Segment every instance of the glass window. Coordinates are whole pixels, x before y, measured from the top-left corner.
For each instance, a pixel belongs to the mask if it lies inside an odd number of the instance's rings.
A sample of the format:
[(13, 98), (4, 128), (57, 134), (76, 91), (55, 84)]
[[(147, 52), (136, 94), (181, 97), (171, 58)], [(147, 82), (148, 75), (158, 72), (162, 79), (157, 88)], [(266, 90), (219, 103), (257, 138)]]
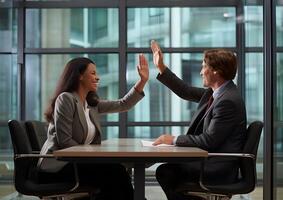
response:
[[(0, 61), (1, 59), (0, 66), (0, 186), (0, 190), (2, 191), (2, 184), (4, 188), (5, 183), (10, 183), (13, 177), (13, 153), (11, 141), (7, 122), (11, 119), (16, 119), (18, 116), (18, 100), (17, 96), (18, 92), (18, 79), (17, 81), (18, 76), (17, 63), (16, 56), (11, 54), (0, 54)], [(6, 184), (4, 191), (0, 192), (0, 197), (3, 195), (8, 194), (14, 190), (12, 186)]]
[(106, 9), (106, 8), (76, 8), (72, 9), (26, 9), (26, 47), (31, 48), (55, 48), (78, 47), (118, 47), (118, 9), (110, 8)]
[(75, 40), (79, 40), (84, 37), (84, 9), (72, 9), (70, 14), (72, 23), (71, 24), (71, 38)]
[(114, 138), (119, 138), (119, 127), (113, 126), (105, 126), (103, 127), (102, 128), (102, 132), (101, 139), (104, 140)]
[[(147, 98), (145, 98), (140, 102), (132, 109), (128, 113), (128, 121), (145, 121), (147, 122), (152, 121), (189, 121), (196, 110), (197, 103), (195, 103), (183, 100), (172, 92), (165, 86), (156, 79), (158, 71), (155, 67), (150, 67), (150, 77), (148, 85), (145, 88), (145, 94)], [(165, 62), (174, 73), (190, 85), (202, 87), (202, 80), (200, 74), (202, 60), (203, 58), (203, 54), (198, 54), (194, 53), (190, 54), (179, 54), (164, 54)], [(127, 80), (128, 88), (132, 87), (138, 79), (138, 75), (135, 67), (138, 62), (138, 55), (128, 54), (127, 75)], [(152, 55), (149, 60), (150, 55), (146, 55), (149, 62), (152, 62)], [(134, 62), (131, 58), (135, 58)]]
[(1, 52), (1, 49), (10, 50), (13, 48), (11, 47), (15, 47), (16, 35), (17, 35), (16, 30), (17, 29), (16, 22), (16, 13), (13, 9), (9, 8), (0, 8), (0, 39), (1, 43), (0, 50)]
[[(148, 47), (149, 45), (148, 41), (158, 38), (163, 38), (165, 47), (232, 47), (236, 46), (236, 19), (235, 8), (231, 7), (214, 7), (212, 8), (129, 8), (128, 11), (129, 16), (128, 19), (128, 44), (134, 43), (134, 47)], [(136, 26), (132, 26), (134, 19)], [(133, 14), (137, 17), (133, 19)]]
[(246, 56), (246, 69), (245, 76), (246, 84), (245, 88), (247, 115), (248, 121), (251, 122), (255, 120), (259, 120), (263, 121), (263, 92), (264, 82), (263, 77), (264, 79), (263, 70), (263, 54), (261, 53), (247, 53)]
[(276, 91), (274, 91), (276, 95), (276, 102), (274, 110), (275, 110), (275, 119), (279, 121), (283, 121), (283, 53), (277, 53), (277, 63), (276, 80)]
[(7, 195), (7, 196), (11, 193), (15, 191), (14, 186), (11, 184), (13, 181), (14, 168), (13, 161), (13, 150), (10, 137), (9, 131), (7, 125), (7, 121), (5, 121), (5, 125), (2, 123), (0, 123), (0, 192), (0, 198)]
[(90, 10), (89, 15), (89, 21), (88, 26), (91, 27), (93, 26), (94, 28), (89, 30), (89, 35), (92, 41), (96, 40), (94, 39), (104, 38), (107, 34), (108, 29), (107, 28), (108, 14), (106, 9), (100, 9), (98, 10)]
[[(264, 102), (263, 93), (264, 82), (263, 67), (263, 53), (246, 53), (246, 64), (245, 79), (246, 83), (245, 88), (246, 103), (247, 117), (248, 123), (257, 120), (263, 121), (263, 100)], [(264, 143), (263, 145), (264, 137), (264, 133), (263, 131), (260, 141), (258, 149), (257, 162), (257, 172), (258, 182), (262, 182), (263, 178), (263, 151)], [(263, 199), (262, 188), (258, 188), (253, 194), (257, 194), (257, 199)]]
[(274, 180), (276, 187), (278, 187), (277, 191), (278, 198), (276, 199), (281, 199), (278, 197), (282, 197), (282, 195), (279, 188), (283, 180), (282, 168), (283, 164), (283, 134), (283, 91), (283, 53), (277, 53), (277, 62), (276, 77), (275, 75), (276, 81), (276, 86), (274, 89), (275, 97), (276, 95), (274, 110), (275, 110), (274, 115), (275, 123), (274, 134), (275, 132), (274, 141), (274, 149), (275, 153), (274, 158), (275, 165), (274, 166), (274, 170), (276, 179)]
[[(274, 144), (273, 168), (274, 176), (273, 182), (274, 186), (274, 199), (278, 200), (282, 199), (283, 195), (282, 190), (283, 175), (282, 171), (283, 163), (283, 54), (282, 49), (277, 48), (276, 57), (276, 68), (274, 68), (274, 82), (273, 80), (274, 85), (273, 89), (274, 95), (274, 114), (273, 112), (274, 120), (273, 122), (274, 126), (274, 136), (273, 140)], [(278, 0), (276, 2), (276, 36), (277, 46), (282, 48), (283, 44), (283, 6), (282, 1)]]
[(149, 24), (160, 24), (164, 22), (164, 9), (162, 8), (149, 8)]
[(261, 6), (245, 6), (245, 13), (248, 13), (244, 16), (245, 28), (245, 38), (246, 46), (249, 47), (262, 47), (263, 45), (263, 7)]
[(128, 27), (126, 28), (131, 29), (135, 28), (135, 10), (133, 9), (128, 9), (127, 15), (128, 23)]
[(15, 55), (7, 54), (0, 54), (0, 61), (1, 59), (0, 68), (0, 120), (6, 120), (14, 118), (17, 118), (18, 110), (17, 111), (18, 105), (18, 101), (17, 97), (18, 89), (18, 83), (17, 79), (18, 77), (17, 62), (16, 57)]
[[(26, 115), (26, 119), (33, 119), (44, 120), (44, 112), (49, 101), (55, 90), (56, 85), (60, 75), (62, 72), (64, 67), (69, 60), (76, 57), (83, 56), (88, 57), (95, 62), (100, 61), (96, 63), (98, 73), (100, 78), (100, 82), (98, 91), (98, 95), (103, 99), (108, 99), (110, 100), (117, 99), (119, 95), (118, 80), (119, 75), (118, 60), (118, 54), (87, 54), (81, 55), (71, 54), (73, 55), (62, 54), (48, 55), (50, 54), (36, 55), (26, 55), (26, 93), (27, 91), (26, 100), (26, 107), (28, 111)], [(110, 114), (108, 115), (103, 115), (102, 121), (118, 121), (118, 114)]]
[(276, 34), (277, 46), (278, 46), (282, 47), (283, 45), (283, 7), (282, 5), (280, 6), (276, 6)]

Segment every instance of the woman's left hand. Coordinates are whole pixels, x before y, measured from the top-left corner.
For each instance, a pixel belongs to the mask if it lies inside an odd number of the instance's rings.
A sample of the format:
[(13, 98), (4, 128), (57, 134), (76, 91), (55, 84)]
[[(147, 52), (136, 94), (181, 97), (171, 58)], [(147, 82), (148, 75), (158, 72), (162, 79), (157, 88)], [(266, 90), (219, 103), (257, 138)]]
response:
[(138, 73), (142, 82), (147, 82), (149, 78), (149, 70), (148, 63), (144, 55), (143, 54), (139, 54), (139, 65), (137, 67)]

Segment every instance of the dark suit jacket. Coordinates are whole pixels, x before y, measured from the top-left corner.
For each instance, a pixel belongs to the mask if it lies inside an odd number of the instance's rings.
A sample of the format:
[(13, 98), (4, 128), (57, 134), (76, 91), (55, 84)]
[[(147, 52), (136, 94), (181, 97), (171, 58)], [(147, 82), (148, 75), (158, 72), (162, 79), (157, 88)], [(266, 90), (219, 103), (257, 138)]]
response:
[[(210, 152), (241, 152), (246, 134), (246, 114), (245, 105), (235, 85), (232, 81), (226, 85), (223, 93), (215, 99), (209, 109), (206, 111), (208, 100), (213, 92), (211, 88), (207, 89), (188, 86), (184, 81), (179, 78), (167, 68), (163, 73), (158, 75), (157, 79), (169, 88), (180, 97), (186, 100), (199, 103), (198, 108), (191, 120), (190, 127), (187, 132), (187, 134), (178, 136), (176, 143), (177, 146), (183, 146), (198, 147), (206, 150)], [(206, 168), (208, 172), (216, 173), (216, 171), (224, 172), (228, 168), (233, 171), (233, 176), (236, 176), (238, 167), (232, 166), (237, 164), (234, 158), (224, 159), (226, 160), (220, 159), (212, 158), (207, 161)]]

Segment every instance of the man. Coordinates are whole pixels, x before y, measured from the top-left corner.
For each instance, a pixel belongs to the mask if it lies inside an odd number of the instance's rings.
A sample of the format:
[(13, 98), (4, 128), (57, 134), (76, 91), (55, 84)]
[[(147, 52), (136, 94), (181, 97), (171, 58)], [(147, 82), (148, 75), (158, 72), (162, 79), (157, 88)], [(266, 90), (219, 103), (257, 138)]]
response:
[[(163, 144), (174, 144), (178, 146), (197, 147), (204, 149), (210, 152), (241, 152), (242, 147), (245, 139), (246, 129), (246, 114), (245, 105), (233, 81), (237, 71), (237, 62), (236, 57), (232, 52), (222, 49), (217, 49), (205, 51), (200, 74), (203, 80), (203, 85), (207, 89), (194, 87), (188, 85), (174, 74), (168, 68), (163, 62), (163, 55), (157, 42), (152, 41), (151, 46), (153, 54), (153, 61), (159, 71), (157, 79), (165, 85), (180, 97), (186, 100), (197, 102), (198, 106), (197, 110), (191, 120), (190, 127), (185, 135), (175, 137), (165, 133), (155, 140), (154, 145)], [(192, 159), (192, 161), (186, 164), (164, 164), (158, 167), (156, 174), (157, 179), (169, 200), (183, 199), (182, 195), (175, 191), (176, 187), (186, 184), (186, 182), (199, 182), (200, 161), (196, 159)], [(209, 158), (205, 164), (205, 182), (209, 183), (232, 183), (238, 176), (238, 161), (234, 158), (227, 158), (223, 159), (215, 158)], [(197, 199), (195, 196), (190, 199)]]

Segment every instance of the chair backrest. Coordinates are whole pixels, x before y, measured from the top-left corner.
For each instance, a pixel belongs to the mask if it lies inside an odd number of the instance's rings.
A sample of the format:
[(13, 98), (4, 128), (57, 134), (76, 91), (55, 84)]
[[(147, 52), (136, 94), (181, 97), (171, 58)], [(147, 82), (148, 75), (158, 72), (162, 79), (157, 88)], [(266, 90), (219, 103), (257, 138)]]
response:
[(252, 154), (255, 156), (255, 160), (248, 157), (241, 157), (240, 160), (240, 177), (236, 182), (229, 184), (215, 184), (206, 186), (210, 191), (211, 193), (231, 196), (237, 194), (245, 194), (250, 192), (254, 190), (257, 178), (256, 177), (256, 159), (258, 147), (263, 126), (263, 123), (259, 121), (254, 121), (248, 126), (246, 134), (246, 141), (244, 145), (242, 153), (247, 154)]
[(11, 120), (8, 122), (9, 132), (10, 130), (11, 139), (14, 151), (14, 181), (15, 187), (17, 191), (23, 194), (29, 194), (25, 192), (27, 191), (27, 190), (25, 182), (29, 179), (32, 170), (36, 165), (36, 160), (32, 161), (32, 163), (30, 159), (18, 159), (18, 156), (25, 154), (31, 154), (32, 150), (27, 133), (26, 134), (25, 126), (24, 122), (19, 121), (15, 120)]
[(177, 190), (183, 193), (188, 191), (189, 188), (189, 193), (194, 192), (207, 193), (212, 196), (217, 197), (225, 196), (230, 197), (237, 194), (246, 194), (254, 190), (256, 182), (256, 159), (258, 147), (263, 126), (263, 122), (259, 121), (254, 121), (248, 126), (246, 134), (246, 141), (244, 145), (242, 153), (245, 154), (252, 154), (256, 158), (254, 159), (246, 155), (239, 158), (240, 166), (240, 171), (241, 173), (239, 178), (235, 182), (227, 184), (228, 183), (218, 184), (212, 183), (203, 185), (207, 188), (205, 190), (199, 187), (199, 185), (194, 183), (189, 183), (184, 186), (180, 186)]
[(260, 139), (261, 134), (263, 127), (263, 122), (259, 121), (253, 121), (248, 127), (247, 131), (247, 135), (246, 142), (243, 149), (243, 153), (249, 153), (255, 155), (255, 157), (257, 156), (257, 152)]
[(241, 160), (240, 166), (241, 178), (239, 184), (239, 193), (248, 193), (254, 190), (257, 179), (256, 168), (256, 162), (258, 147), (263, 127), (263, 122), (259, 121), (253, 121), (249, 126), (247, 130), (247, 135), (246, 142), (243, 149), (243, 153), (253, 154), (256, 158), (254, 160), (246, 158), (242, 159)]
[(32, 154), (32, 149), (31, 144), (29, 140), (28, 134), (25, 127), (25, 123), (20, 121), (14, 120), (9, 120), (8, 125), (14, 151), (14, 184), (17, 191), (22, 194), (43, 197), (41, 196), (55, 195), (62, 194), (70, 192), (76, 183), (68, 180), (58, 180), (56, 177), (56, 173), (47, 173), (51, 177), (49, 181), (41, 180), (38, 174), (41, 173), (37, 168), (38, 154)]
[(10, 120), (8, 123), (11, 139), (14, 151), (14, 155), (21, 154), (30, 154), (32, 151), (31, 145), (25, 129), (25, 125), (24, 122), (22, 122), (15, 120)]
[(40, 151), (43, 145), (47, 138), (47, 123), (40, 121), (26, 121), (25, 126), (26, 124), (26, 128), (31, 145), (33, 151)]

